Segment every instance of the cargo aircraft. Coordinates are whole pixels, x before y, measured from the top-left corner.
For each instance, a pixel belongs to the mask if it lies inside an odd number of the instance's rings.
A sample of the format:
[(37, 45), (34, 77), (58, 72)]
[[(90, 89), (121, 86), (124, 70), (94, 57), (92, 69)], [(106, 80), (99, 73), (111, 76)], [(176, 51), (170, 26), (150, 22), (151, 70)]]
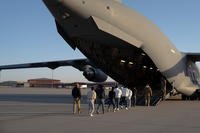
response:
[(199, 88), (199, 71), (197, 66), (195, 63), (200, 60), (200, 53), (186, 53), (180, 52), (166, 36), (160, 31), (158, 27), (142, 15), (124, 5), (121, 0), (43, 0), (43, 1), (55, 19), (55, 23), (57, 27), (57, 31), (63, 38), (74, 50), (77, 48), (87, 57), (86, 59), (68, 60), (45, 62), (10, 65), (0, 66), (0, 70), (7, 69), (30, 68), (47, 67), (53, 69), (55, 69), (61, 66), (72, 66), (82, 71), (84, 76), (90, 81), (97, 82), (103, 82), (107, 80), (107, 75), (108, 75), (119, 83), (132, 87), (138, 86), (144, 86), (148, 83), (153, 86), (160, 83), (160, 78), (166, 78), (169, 87), (173, 88), (180, 93), (188, 96), (194, 94)]

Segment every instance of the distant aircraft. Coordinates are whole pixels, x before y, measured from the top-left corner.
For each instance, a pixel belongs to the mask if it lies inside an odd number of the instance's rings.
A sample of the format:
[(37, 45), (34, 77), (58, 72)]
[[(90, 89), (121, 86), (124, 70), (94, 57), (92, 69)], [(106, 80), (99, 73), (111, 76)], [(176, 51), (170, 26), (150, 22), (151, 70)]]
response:
[(98, 82), (102, 82), (106, 81), (108, 75), (118, 82), (131, 87), (135, 86), (140, 87), (144, 86), (148, 83), (155, 86), (160, 83), (160, 79), (163, 77), (167, 80), (169, 87), (174, 88), (178, 92), (187, 95), (193, 95), (198, 88), (199, 90), (199, 71), (195, 63), (196, 61), (200, 61), (200, 53), (183, 53), (177, 50), (171, 41), (151, 22), (146, 18), (135, 11), (123, 5), (121, 0), (43, 0), (45, 4), (54, 17), (58, 32), (69, 45), (74, 49), (78, 48), (88, 59), (69, 60), (46, 62), (12, 65), (0, 66), (0, 70), (7, 69), (27, 68), (48, 67), (52, 69), (62, 66), (72, 66), (82, 71), (84, 76), (90, 81)]

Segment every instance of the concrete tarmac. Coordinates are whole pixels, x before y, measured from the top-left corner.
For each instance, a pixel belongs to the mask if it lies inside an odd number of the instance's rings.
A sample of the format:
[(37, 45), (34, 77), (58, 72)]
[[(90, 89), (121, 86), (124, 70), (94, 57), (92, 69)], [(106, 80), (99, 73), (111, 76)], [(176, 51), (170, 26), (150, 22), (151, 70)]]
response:
[[(104, 114), (94, 114), (94, 117), (89, 117), (87, 113), (87, 104), (84, 96), (83, 98), (82, 111), (80, 115), (77, 114), (73, 115), (72, 112), (71, 96), (70, 95), (71, 91), (64, 89), (33, 88), (0, 88), (0, 133), (72, 133), (88, 133), (92, 132), (97, 133), (134, 133), (132, 132), (141, 133), (176, 133), (180, 132), (183, 133), (187, 133), (191, 132), (194, 133), (200, 131), (200, 101), (167, 101), (161, 102), (158, 106), (154, 107), (148, 107), (138, 106), (134, 108), (127, 110), (121, 110), (115, 113), (111, 112), (107, 112)], [(86, 90), (82, 92), (85, 95), (87, 91)]]

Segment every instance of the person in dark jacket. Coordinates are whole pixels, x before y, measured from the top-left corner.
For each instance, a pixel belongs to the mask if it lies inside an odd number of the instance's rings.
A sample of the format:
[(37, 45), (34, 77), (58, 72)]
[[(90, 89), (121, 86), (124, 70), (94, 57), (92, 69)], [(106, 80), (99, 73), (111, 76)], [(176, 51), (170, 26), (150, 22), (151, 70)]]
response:
[(81, 95), (80, 86), (77, 82), (76, 86), (72, 89), (73, 105), (73, 114), (77, 113), (76, 112), (76, 106), (78, 110), (78, 114), (80, 114), (81, 110), (80, 104), (81, 100)]
[(113, 86), (112, 88), (109, 92), (108, 97), (109, 102), (108, 103), (108, 113), (110, 110), (110, 105), (114, 106), (113, 107), (113, 111), (114, 113), (116, 109), (115, 108), (115, 94), (114, 89), (115, 89)]
[(132, 93), (133, 91), (132, 100), (132, 106), (135, 107), (137, 102), (137, 89), (135, 88), (133, 88)]
[(102, 112), (104, 115), (104, 107), (105, 95), (105, 91), (103, 86), (102, 85), (98, 85), (96, 90), (97, 98), (97, 105), (98, 103), (97, 108), (97, 114), (99, 114), (99, 109), (101, 105), (102, 107)]
[(164, 102), (166, 95), (166, 88), (167, 82), (162, 76), (161, 81), (161, 93), (162, 99)]

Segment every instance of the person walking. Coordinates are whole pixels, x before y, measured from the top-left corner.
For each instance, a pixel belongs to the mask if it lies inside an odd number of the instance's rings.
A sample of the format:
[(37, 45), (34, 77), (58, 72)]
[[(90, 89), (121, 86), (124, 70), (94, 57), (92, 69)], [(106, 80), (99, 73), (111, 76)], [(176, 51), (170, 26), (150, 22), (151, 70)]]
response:
[(80, 104), (81, 100), (81, 93), (80, 86), (77, 82), (76, 86), (72, 89), (73, 104), (73, 114), (77, 113), (76, 112), (76, 106), (78, 110), (78, 114), (82, 113), (81, 112), (81, 108)]
[(118, 89), (120, 88), (116, 85), (115, 89), (114, 90), (115, 94), (115, 98), (116, 110), (119, 110), (119, 105), (122, 93), (121, 89)]
[(137, 102), (137, 89), (135, 88), (133, 88), (132, 93), (133, 93), (132, 96), (132, 106), (135, 107)]
[(93, 86), (92, 88), (91, 86), (91, 90), (89, 90), (87, 94), (88, 104), (88, 112), (91, 117), (92, 117), (95, 109), (94, 104), (94, 103), (96, 99), (96, 93)]
[(108, 111), (109, 113), (110, 109), (111, 104), (113, 107), (113, 111), (114, 113), (116, 109), (115, 108), (115, 94), (114, 89), (115, 89), (113, 86), (112, 88), (109, 92), (108, 97), (108, 102), (109, 100), (108, 105)]
[(162, 76), (161, 81), (161, 95), (163, 102), (165, 100), (166, 94), (166, 86), (167, 82), (166, 81)]
[(102, 106), (102, 112), (104, 115), (104, 107), (105, 95), (105, 91), (103, 86), (102, 85), (98, 85), (97, 90), (96, 88), (97, 100), (97, 105), (98, 103), (97, 108), (97, 114), (101, 113), (99, 111), (100, 106)]
[(122, 98), (121, 104), (121, 108), (125, 107), (126, 110), (128, 110), (128, 102), (127, 102), (129, 94), (129, 89), (126, 87), (122, 86), (121, 88), (122, 92), (121, 100)]
[(148, 83), (145, 87), (144, 93), (145, 105), (146, 106), (150, 106), (151, 98), (152, 94), (152, 90), (150, 86), (149, 85)]
[(128, 89), (128, 93), (127, 102), (127, 107), (130, 108), (131, 108), (131, 105), (132, 101), (131, 103), (132, 95), (133, 94), (131, 89)]

